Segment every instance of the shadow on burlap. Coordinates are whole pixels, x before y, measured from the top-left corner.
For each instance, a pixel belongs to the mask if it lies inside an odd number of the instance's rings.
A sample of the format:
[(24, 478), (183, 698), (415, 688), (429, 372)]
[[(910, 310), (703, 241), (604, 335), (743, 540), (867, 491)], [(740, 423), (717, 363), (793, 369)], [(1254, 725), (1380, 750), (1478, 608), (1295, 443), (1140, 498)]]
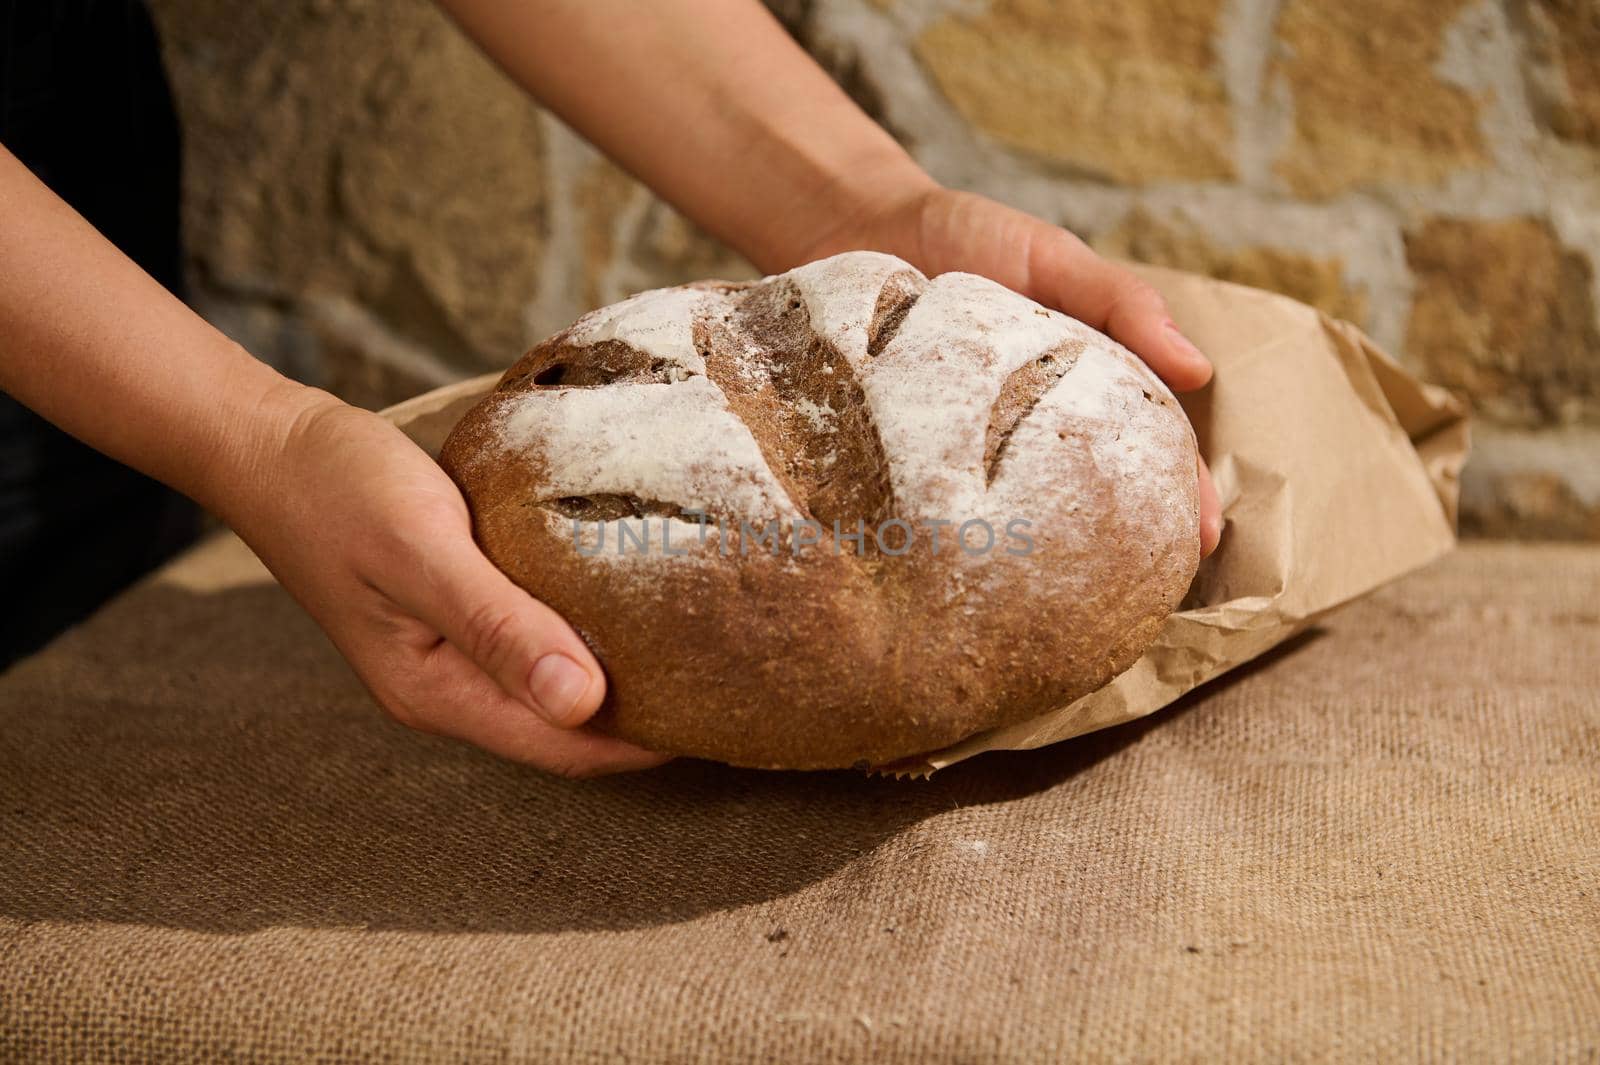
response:
[(985, 755), (921, 781), (738, 770), (695, 761), (597, 782), (565, 782), (387, 724), (319, 632), (230, 538), (211, 543), (0, 680), (0, 1058), (223, 1055), (280, 1060), (398, 1057), (974, 1060), (1060, 1056), (1593, 1058), (1600, 1040), (1600, 550), (1474, 546), (1335, 615), (1318, 630), (1146, 719), (1038, 751)]

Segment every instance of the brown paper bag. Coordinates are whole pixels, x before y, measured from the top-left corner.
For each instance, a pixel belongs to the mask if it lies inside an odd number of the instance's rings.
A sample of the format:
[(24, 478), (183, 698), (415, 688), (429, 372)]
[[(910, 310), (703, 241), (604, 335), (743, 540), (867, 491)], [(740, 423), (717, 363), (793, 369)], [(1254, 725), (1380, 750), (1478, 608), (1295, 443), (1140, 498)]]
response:
[[(1215, 362), (1215, 379), (1205, 390), (1182, 398), (1215, 478), (1226, 520), (1221, 546), (1201, 567), (1181, 609), (1138, 662), (1103, 688), (1039, 718), (976, 735), (948, 748), (881, 769), (920, 777), (987, 750), (1035, 748), (1145, 715), (1294, 635), (1323, 613), (1442, 555), (1453, 546), (1459, 474), (1469, 446), (1465, 408), (1445, 391), (1415, 380), (1353, 326), (1283, 296), (1174, 271), (1135, 267), (1166, 296), (1179, 327)], [(434, 456), (455, 423), (499, 379), (492, 373), (435, 390), (383, 412)]]

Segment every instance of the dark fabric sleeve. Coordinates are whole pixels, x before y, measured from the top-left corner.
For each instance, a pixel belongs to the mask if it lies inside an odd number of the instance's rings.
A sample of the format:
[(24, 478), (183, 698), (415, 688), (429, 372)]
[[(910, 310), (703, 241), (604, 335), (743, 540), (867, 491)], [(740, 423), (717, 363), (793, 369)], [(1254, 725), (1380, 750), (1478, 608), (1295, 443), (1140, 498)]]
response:
[[(179, 220), (180, 170), (179, 131), (152, 21), (136, 0), (0, 0), (0, 142), (119, 248), (175, 294), (184, 295)], [(199, 523), (194, 505), (163, 486), (97, 453), (46, 423), (10, 397), (0, 393), (0, 604), (0, 668), (48, 640), (193, 539)], [(106, 397), (108, 411), (115, 411), (115, 397)]]

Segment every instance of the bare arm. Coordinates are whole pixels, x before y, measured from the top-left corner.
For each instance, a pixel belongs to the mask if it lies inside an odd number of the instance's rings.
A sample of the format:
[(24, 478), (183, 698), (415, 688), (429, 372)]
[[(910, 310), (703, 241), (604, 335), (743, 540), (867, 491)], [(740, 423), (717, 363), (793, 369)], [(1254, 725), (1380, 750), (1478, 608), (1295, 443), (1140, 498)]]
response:
[(225, 510), (227, 499), (216, 489), (226, 481), (252, 477), (249, 456), (260, 451), (261, 440), (246, 439), (299, 390), (203, 321), (117, 250), (4, 149), (0, 147), (0, 280), (0, 388), (84, 442), (179, 489), (212, 509)]
[(325, 630), (386, 711), (412, 727), (465, 739), (502, 755), (570, 774), (653, 765), (663, 759), (618, 741), (574, 728), (595, 712), (604, 692), (604, 675), (583, 642), (556, 614), (514, 586), (475, 548), (465, 503), (438, 466), (383, 419), (284, 378), (223, 337), (120, 253), (0, 147), (0, 387), (76, 437), (194, 497), (233, 526)]
[(804, 260), (808, 251), (832, 236), (934, 188), (935, 184), (888, 134), (869, 119), (790, 37), (761, 3), (744, 0), (440, 0), (443, 6), (516, 81), (591, 142), (720, 239), (766, 270), (780, 270)]
[[(1210, 380), (1210, 363), (1174, 326), (1162, 297), (1128, 270), (1102, 259), (1073, 234), (982, 196), (942, 188), (838, 88), (756, 0), (438, 0), (514, 79), (583, 135), (712, 233), (770, 272), (854, 247), (897, 253), (930, 275), (956, 270), (982, 274), (1109, 333), (1139, 355), (1176, 390), (1195, 389)], [(1209, 552), (1220, 537), (1221, 512), (1204, 463), (1199, 466), (1202, 550)]]
[[(558, 771), (583, 773), (648, 765), (661, 758), (580, 728), (604, 697), (604, 675), (581, 639), (551, 610), (522, 593), (476, 549), (464, 501), (436, 464), (383, 420), (281, 377), (204, 323), (110, 245), (0, 148), (0, 387), (80, 439), (192, 496), (232, 524), (329, 635), (385, 709), (402, 722)], [(449, 9), (529, 90), (698, 221), (769, 270), (858, 246), (898, 253), (931, 274), (957, 269), (983, 273), (1112, 333), (1180, 389), (1204, 383), (1210, 368), (1171, 326), (1159, 296), (1060, 229), (981, 197), (942, 189), (837, 89), (754, 0), (448, 0)], [(1201, 489), (1205, 547), (1217, 540), (1216, 506)]]

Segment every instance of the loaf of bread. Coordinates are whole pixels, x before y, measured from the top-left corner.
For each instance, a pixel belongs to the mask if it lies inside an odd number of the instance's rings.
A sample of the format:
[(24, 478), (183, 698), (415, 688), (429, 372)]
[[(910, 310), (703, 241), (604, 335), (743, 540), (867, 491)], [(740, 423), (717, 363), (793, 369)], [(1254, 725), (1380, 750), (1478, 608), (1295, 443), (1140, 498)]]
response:
[(440, 460), (466, 496), (482, 550), (519, 585), (564, 615), (593, 647), (610, 680), (596, 727), (653, 749), (751, 766), (809, 768), (883, 764), (1052, 710), (1102, 685), (1135, 662), (1191, 584), (1199, 554), (1195, 441), (1186, 417), (1166, 387), (1133, 355), (1097, 331), (978, 276), (950, 272), (931, 280), (890, 255), (856, 251), (750, 283), (701, 283), (649, 292), (593, 312), (523, 356), (452, 432)]

